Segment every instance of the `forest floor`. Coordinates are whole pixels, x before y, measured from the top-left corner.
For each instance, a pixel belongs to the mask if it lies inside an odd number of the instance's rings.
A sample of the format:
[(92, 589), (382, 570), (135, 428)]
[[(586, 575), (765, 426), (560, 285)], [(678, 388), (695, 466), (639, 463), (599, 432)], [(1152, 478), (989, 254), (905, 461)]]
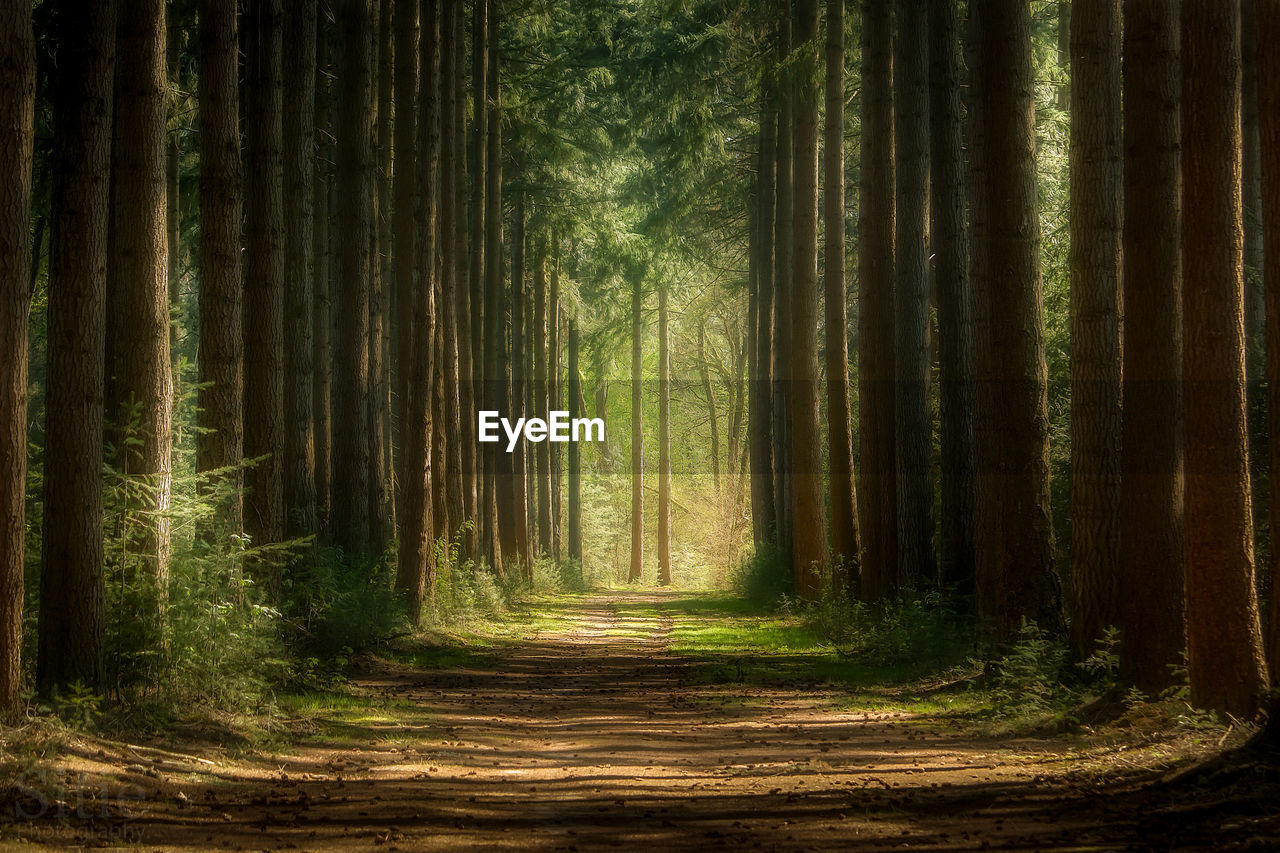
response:
[(776, 623), (735, 610), (731, 600), (685, 594), (630, 591), (544, 598), (501, 646), (421, 647), (358, 662), (342, 690), (290, 699), (284, 735), (269, 749), (233, 749), (197, 739), (133, 745), (87, 737), (63, 743), (57, 762), (58, 800), (31, 790), (13, 800), (19, 819), (0, 818), (0, 849), (88, 846), (156, 850), (554, 850), (739, 848), (769, 850), (1280, 850), (1280, 806), (1274, 769), (1216, 784), (1160, 784), (1162, 773), (1212, 750), (1217, 744), (1109, 730), (1041, 737), (979, 723), (963, 712), (963, 691), (914, 688), (906, 692), (834, 682), (815, 667), (812, 649), (771, 638), (769, 655), (749, 647), (750, 636), (781, 630)]

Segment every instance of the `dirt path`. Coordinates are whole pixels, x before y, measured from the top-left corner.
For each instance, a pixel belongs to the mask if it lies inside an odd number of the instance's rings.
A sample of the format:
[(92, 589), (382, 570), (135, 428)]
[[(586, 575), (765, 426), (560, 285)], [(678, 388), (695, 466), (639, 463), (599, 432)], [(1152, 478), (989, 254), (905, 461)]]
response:
[(34, 842), (139, 845), (145, 849), (321, 850), (692, 849), (715, 847), (773, 850), (1006, 849), (1035, 850), (1156, 849), (1129, 802), (1099, 795), (1094, 769), (1064, 741), (985, 742), (906, 715), (833, 710), (835, 697), (819, 690), (704, 683), (699, 661), (670, 653), (666, 641), (672, 623), (659, 594), (622, 595), (621, 603), (649, 605), (641, 616), (619, 616), (617, 597), (580, 598), (564, 605), (556, 630), (530, 637), (502, 656), (501, 666), (426, 670), (382, 664), (357, 679), (366, 691), (396, 699), (402, 713), (334, 722), (305, 744), (270, 760), (204, 763), (154, 756), (117, 777), (117, 804), (106, 813), (62, 826), (44, 819), (20, 827), (20, 834)]

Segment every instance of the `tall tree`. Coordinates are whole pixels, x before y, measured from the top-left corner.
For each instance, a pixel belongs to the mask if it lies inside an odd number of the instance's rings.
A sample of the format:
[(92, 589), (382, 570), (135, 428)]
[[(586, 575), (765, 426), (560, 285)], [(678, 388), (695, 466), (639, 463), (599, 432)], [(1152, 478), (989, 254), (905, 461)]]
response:
[(751, 278), (750, 323), (754, 344), (751, 348), (750, 432), (751, 476), (751, 500), (754, 540), (757, 545), (773, 540), (776, 534), (772, 448), (773, 421), (772, 406), (772, 371), (774, 296), (774, 246), (776, 206), (775, 198), (777, 123), (776, 82), (770, 69), (762, 73), (763, 100), (759, 123), (760, 127), (755, 208), (755, 272)]
[(1193, 703), (1248, 719), (1258, 710), (1266, 683), (1254, 574), (1246, 425), (1240, 100), (1240, 5), (1187, 2), (1181, 9), (1182, 88), (1183, 214), (1182, 218), (1185, 449), (1188, 664)]
[(339, 85), (337, 120), (336, 196), (337, 244), (337, 316), (332, 391), (334, 417), (332, 445), (334, 479), (331, 520), (334, 541), (354, 556), (368, 552), (371, 543), (370, 494), (371, 459), (367, 430), (370, 405), (369, 344), (369, 282), (374, 270), (371, 254), (374, 189), (373, 160), (371, 21), (370, 0), (337, 0), (340, 52), (337, 78)]
[(433, 258), (437, 248), (437, 225), (439, 126), (439, 21), (437, 0), (422, 0), (419, 13), (420, 33), (418, 55), (416, 162), (416, 194), (418, 198), (414, 228), (418, 234), (415, 264), (419, 273), (408, 278), (413, 287), (401, 297), (400, 310), (411, 311), (413, 333), (409, 361), (399, 368), (408, 372), (407, 387), (419, 390), (405, 398), (401, 456), (401, 502), (397, 516), (400, 529), (397, 577), (397, 588), (405, 600), (411, 621), (419, 622), (426, 598), (434, 592), (432, 541), (434, 531), (433, 507), (430, 499), (432, 410), (429, 392), (432, 370), (434, 326)]
[(283, 124), (285, 173), (284, 177), (286, 301), (284, 376), (286, 421), (283, 474), (286, 533), (292, 537), (316, 532), (315, 435), (313, 416), (313, 337), (315, 279), (314, 236), (314, 185), (317, 18), (317, 0), (302, 0), (289, 6), (283, 25), (284, 42), (289, 45), (284, 68), (285, 91)]
[[(487, 402), (486, 319), (486, 198), (486, 168), (488, 144), (488, 113), (486, 101), (488, 57), (487, 28), (488, 0), (473, 0), (471, 67), (470, 71), (472, 124), (468, 152), (469, 206), (468, 233), (468, 287), (471, 303), (471, 340), (473, 395), (476, 411)], [(476, 533), (474, 555), (476, 559), (492, 558), (492, 515), (491, 456), (485, 448), (476, 447), (474, 476)]]
[(643, 394), (642, 381), (643, 349), (642, 345), (644, 297), (642, 287), (643, 276), (635, 270), (630, 272), (631, 282), (631, 395), (631, 533), (629, 582), (638, 582), (642, 577), (644, 528), (643, 513), (643, 423), (642, 416)]
[[(509, 381), (506, 410), (513, 421), (526, 416), (526, 371), (525, 342), (527, 227), (525, 194), (522, 190), (517, 193), (512, 219), (510, 287), (510, 322), (508, 371)], [(512, 538), (507, 540), (513, 547), (513, 555), (519, 559), (523, 578), (532, 580), (532, 549), (530, 543), (530, 521), (528, 513), (528, 459), (525, 441), (519, 441), (508, 455), (511, 466), (509, 507), (510, 519), (508, 529)]]
[(332, 290), (331, 215), (330, 201), (332, 177), (330, 165), (333, 159), (332, 96), (330, 81), (328, 24), (331, 20), (330, 0), (320, 0), (317, 11), (317, 44), (315, 78), (315, 132), (313, 174), (313, 313), (312, 330), (313, 352), (313, 417), (317, 529), (328, 530), (332, 478), (331, 458), (331, 294)]
[(925, 4), (908, 0), (896, 0), (897, 21), (893, 60), (894, 135), (896, 172), (895, 201), (894, 354), (895, 455), (897, 480), (897, 531), (900, 580), (909, 583), (935, 576), (931, 419), (928, 384), (931, 365), (929, 325), (930, 289), (926, 241), (929, 150), (927, 10)]
[[(533, 390), (535, 405), (529, 416), (547, 419), (551, 404), (548, 366), (549, 356), (555, 357), (548, 345), (547, 304), (547, 259), (548, 248), (545, 236), (539, 236), (534, 271), (534, 305), (532, 329), (530, 340), (534, 362)], [(536, 549), (538, 553), (551, 553), (551, 442), (543, 441), (536, 446), (536, 482), (537, 530)]]
[[(172, 413), (173, 385), (169, 346), (170, 341), (167, 227), (167, 35), (164, 0), (129, 0), (120, 4), (117, 25), (117, 53), (112, 188), (113, 202), (108, 276), (114, 282), (115, 300), (107, 309), (116, 329), (114, 374), (117, 398), (130, 409), (107, 413), (116, 423), (117, 461), (123, 471), (147, 485), (140, 509), (146, 521), (135, 546), (143, 581), (153, 586), (148, 595), (157, 597), (167, 584), (170, 552), (170, 509), (172, 485)], [(159, 607), (158, 599), (147, 606)], [(123, 422), (132, 415), (134, 423)]]
[[(578, 442), (570, 442), (568, 449), (568, 555), (569, 561), (576, 561), (580, 572), (583, 568), (582, 513), (581, 500), (581, 452)], [(582, 397), (579, 367), (579, 330), (576, 316), (570, 316), (568, 324), (568, 403), (570, 419), (582, 417), (581, 405)]]
[(828, 431), (831, 522), (831, 549), (848, 581), (855, 580), (860, 549), (853, 458), (853, 442), (849, 393), (847, 290), (845, 270), (844, 75), (845, 51), (844, 0), (827, 0), (825, 123), (824, 146), (824, 234), (825, 364), (827, 383), (826, 412)]
[(389, 488), (390, 413), (389, 358), (388, 349), (391, 278), (392, 200), (392, 98), (394, 61), (392, 27), (392, 0), (373, 0), (378, 23), (374, 36), (374, 140), (374, 180), (375, 190), (371, 248), (372, 262), (369, 303), (369, 398), (367, 432), (370, 447), (369, 508), (371, 549), (376, 555), (384, 550), (391, 536), (392, 498)]
[[(414, 298), (417, 267), (418, 172), (416, 155), (396, 157), (392, 196), (393, 239), (391, 253), (395, 316), (396, 361), (394, 399), (394, 419), (398, 426), (396, 489), (397, 518), (403, 543), (405, 530), (411, 530), (415, 521), (406, 526), (406, 513), (417, 512), (407, 491), (418, 487), (406, 464), (415, 451), (409, 445), (418, 439), (419, 427), (410, 415), (416, 390), (410, 385), (414, 348), (413, 340), (416, 321)], [(394, 27), (395, 31), (394, 100), (396, 107), (394, 130), (394, 148), (400, 152), (413, 152), (418, 139), (419, 17), (420, 0), (396, 0)]]
[[(1261, 53), (1256, 36), (1258, 8), (1258, 0), (1240, 0), (1241, 20), (1241, 69), (1242, 189), (1244, 249), (1247, 401), (1250, 409), (1250, 440), (1267, 441), (1264, 425), (1258, 421), (1263, 412), (1262, 390), (1265, 379), (1265, 296), (1263, 279), (1264, 247), (1261, 203), (1259, 79), (1258, 70)], [(1252, 465), (1256, 471), (1263, 460), (1253, 458)]]
[[(1263, 240), (1273, 246), (1280, 246), (1280, 56), (1273, 50), (1258, 51), (1259, 96)], [(1280, 251), (1265, 252), (1263, 270), (1267, 305), (1266, 315), (1269, 434), (1280, 439)], [(1276, 584), (1280, 577), (1280, 549), (1272, 545), (1269, 568), (1271, 584), (1269, 631), (1269, 658), (1272, 687), (1280, 683), (1280, 589)], [(1273, 439), (1269, 444), (1271, 473), (1269, 503), (1270, 530), (1280, 530), (1280, 440)], [(1259, 44), (1275, 45), (1280, 37), (1280, 6), (1273, 2), (1264, 2), (1258, 10), (1256, 37)], [(1273, 705), (1269, 730), (1274, 742), (1280, 731), (1280, 708)]]
[(979, 325), (976, 345), (988, 387), (981, 400), (990, 446), (1000, 451), (980, 456), (980, 499), (989, 501), (988, 523), (978, 522), (977, 607), (985, 629), (998, 641), (1013, 640), (1025, 618), (1053, 632), (1061, 629), (1059, 581), (1054, 573), (1054, 547), (1050, 509), (1047, 385), (1035, 165), (1035, 126), (1029, 7), (1020, 0), (992, 0), (981, 5), (975, 52), (978, 66), (974, 108), (982, 127), (982, 178), (975, 190), (984, 197), (975, 201), (985, 218), (974, 249), (981, 269), (1002, 271), (984, 282), (981, 311), (990, 321)]
[(658, 563), (657, 578), (660, 585), (669, 585), (672, 581), (671, 558), (671, 470), (670, 353), (668, 295), (665, 286), (658, 289), (658, 333), (659, 345), (658, 414), (659, 472), (657, 538)]
[(67, 0), (55, 6), (58, 66), (54, 97), (48, 331), (50, 342), (47, 376), (43, 531), (36, 677), (39, 694), (47, 697), (76, 682), (97, 689), (103, 678), (105, 605), (102, 522), (105, 309), (116, 9), (114, 0)]
[(1121, 17), (1119, 0), (1076, 0), (1071, 18), (1070, 228), (1071, 330), (1071, 606), (1070, 635), (1073, 654), (1080, 660), (1087, 658), (1107, 629), (1118, 624), (1119, 592), (1118, 580), (1121, 425), (1120, 255), (1121, 203), (1121, 124), (1120, 57)]
[(441, 154), (440, 203), (441, 253), (441, 297), (440, 317), (444, 355), (444, 424), (447, 443), (441, 481), (444, 488), (447, 516), (446, 534), (457, 539), (466, 514), (464, 491), (464, 442), (467, 432), (463, 425), (472, 425), (472, 409), (463, 409), (464, 365), (462, 355), (470, 352), (470, 339), (460, 325), (460, 294), (466, 295), (466, 284), (461, 278), (465, 231), (459, 226), (465, 217), (460, 196), (462, 139), (458, 111), (462, 103), (458, 95), (458, 44), (454, 37), (461, 0), (441, 0)]
[(15, 723), (21, 714), (21, 656), (24, 582), (24, 536), (27, 450), (28, 356), (27, 319), (30, 295), (28, 243), (32, 173), (35, 72), (35, 48), (30, 5), (26, 0), (8, 0), (0, 5), (0, 71), (7, 83), (0, 91), (0, 126), (10, 129), (0, 141), (0, 181), (6, 188), (0, 208), (0, 723)]
[[(257, 546), (283, 539), (284, 363), (284, 276), (283, 151), (282, 0), (249, 0), (244, 12), (245, 40), (245, 146), (246, 178), (244, 304), (244, 446), (245, 457), (258, 460), (246, 473), (245, 530)], [(275, 584), (274, 574), (263, 566), (265, 582)]]
[(790, 554), (793, 515), (792, 494), (793, 482), (790, 434), (791, 344), (792, 276), (794, 252), (794, 122), (795, 107), (794, 70), (789, 62), (793, 45), (791, 0), (780, 0), (777, 39), (779, 108), (778, 113), (775, 178), (775, 210), (772, 347), (772, 442), (774, 501), (776, 512), (775, 541), (784, 554)]
[[(489, 410), (507, 411), (505, 379), (498, 371), (504, 324), (502, 225), (502, 152), (500, 54), (498, 38), (500, 0), (480, 0), (486, 6), (484, 42), (487, 65), (485, 73), (484, 108), (486, 115), (484, 182), (484, 245), (485, 295), (483, 315), (484, 331), (484, 379)], [(494, 570), (501, 574), (503, 570), (503, 555), (497, 531), (500, 520), (496, 485), (499, 464), (504, 458), (496, 443), (488, 445), (483, 506), (488, 557)]]
[(941, 497), (940, 576), (943, 583), (964, 595), (973, 591), (974, 402), (973, 299), (968, 273), (970, 236), (966, 216), (967, 195), (960, 97), (960, 67), (957, 3), (933, 2), (929, 4), (928, 34), (930, 71), (930, 242), (937, 307)]
[(1119, 623), (1122, 633), (1120, 681), (1154, 695), (1171, 685), (1184, 651), (1184, 493), (1182, 439), (1181, 169), (1179, 159), (1179, 7), (1164, 0), (1126, 0), (1123, 41), (1124, 145), (1123, 305), (1128, 316), (1143, 318), (1124, 327), (1123, 354)]
[(860, 507), (864, 552), (861, 569), (861, 595), (868, 601), (892, 594), (897, 585), (897, 481), (895, 471), (893, 290), (894, 286), (894, 191), (892, 0), (864, 0), (862, 27), (862, 117), (859, 210), (859, 449), (862, 484)]
[[(559, 411), (562, 405), (563, 394), (560, 378), (561, 309), (560, 304), (560, 256), (558, 239), (553, 236), (553, 255), (547, 313), (549, 325), (548, 407)], [(559, 561), (562, 557), (561, 528), (561, 488), (562, 460), (560, 444), (551, 445), (549, 455), (550, 473), (550, 498), (551, 552), (554, 560)]]

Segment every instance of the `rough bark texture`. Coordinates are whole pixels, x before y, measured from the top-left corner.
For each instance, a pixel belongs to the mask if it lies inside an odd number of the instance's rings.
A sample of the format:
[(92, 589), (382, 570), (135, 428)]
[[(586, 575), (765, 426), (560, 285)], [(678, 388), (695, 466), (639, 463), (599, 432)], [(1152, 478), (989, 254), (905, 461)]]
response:
[(943, 584), (966, 596), (973, 591), (974, 408), (973, 299), (968, 272), (970, 237), (966, 216), (967, 197), (960, 96), (960, 61), (958, 41), (958, 4), (950, 0), (934, 0), (929, 4), (930, 120), (930, 239), (937, 307), (941, 481), (940, 577)]
[(327, 531), (329, 526), (332, 480), (331, 453), (331, 373), (332, 365), (331, 336), (332, 272), (330, 195), (332, 182), (333, 134), (331, 119), (332, 92), (329, 80), (330, 30), (331, 10), (329, 0), (320, 0), (318, 7), (317, 36), (315, 154), (313, 169), (313, 249), (314, 253), (312, 338), (313, 344), (313, 416), (317, 529)]
[(1059, 584), (1054, 571), (1054, 547), (1050, 509), (1047, 389), (1036, 189), (1034, 105), (1029, 9), (1022, 0), (995, 0), (982, 4), (975, 57), (979, 66), (975, 108), (983, 128), (983, 176), (977, 189), (985, 221), (974, 250), (983, 256), (978, 262), (990, 276), (984, 287), (986, 304), (980, 309), (988, 319), (977, 339), (988, 384), (979, 418), (987, 422), (993, 453), (983, 453), (980, 492), (990, 502), (988, 524), (979, 522), (977, 596), (982, 627), (999, 641), (1014, 640), (1025, 618), (1054, 633), (1062, 629)]
[(1123, 401), (1119, 586), (1121, 640), (1120, 681), (1154, 696), (1174, 682), (1171, 666), (1181, 662), (1184, 649), (1185, 556), (1183, 532), (1182, 361), (1182, 321), (1180, 231), (1182, 195), (1179, 156), (1179, 7), (1164, 0), (1127, 0), (1124, 11), (1124, 156), (1123, 303), (1126, 314), (1143, 320), (1125, 325), (1123, 337)]
[(765, 92), (760, 121), (756, 207), (756, 274), (752, 280), (755, 311), (750, 331), (754, 339), (750, 394), (751, 504), (755, 544), (775, 541), (776, 531), (772, 447), (772, 372), (774, 296), (774, 241), (776, 206), (775, 199), (777, 116), (776, 87), (767, 73), (763, 85)]
[(1186, 517), (1188, 664), (1193, 704), (1250, 719), (1258, 709), (1266, 684), (1254, 575), (1246, 419), (1242, 200), (1241, 195), (1240, 24), (1239, 5), (1187, 2), (1182, 9), (1182, 84), (1183, 216), (1182, 220)]
[[(578, 442), (570, 442), (568, 449), (568, 559), (577, 562), (579, 571), (583, 570), (581, 486), (581, 452)], [(582, 417), (582, 401), (581, 378), (579, 371), (579, 332), (576, 318), (570, 316), (568, 326), (568, 408), (571, 418)]]
[(792, 535), (793, 508), (791, 499), (793, 482), (790, 436), (791, 328), (794, 213), (794, 87), (791, 76), (784, 70), (792, 48), (792, 24), (789, 0), (781, 0), (779, 13), (778, 54), (780, 67), (778, 84), (779, 100), (775, 176), (775, 220), (773, 281), (774, 285), (771, 370), (772, 376), (772, 442), (774, 503), (776, 511), (775, 541), (784, 557), (789, 558)]
[[(1241, 73), (1242, 175), (1246, 344), (1246, 371), (1251, 441), (1265, 446), (1269, 438), (1262, 422), (1266, 348), (1265, 324), (1266, 308), (1263, 278), (1264, 249), (1261, 189), (1259, 84), (1258, 72), (1261, 50), (1256, 36), (1258, 0), (1240, 0), (1241, 18)], [(1261, 459), (1251, 459), (1255, 473), (1260, 471)]]
[[(1259, 95), (1262, 194), (1263, 240), (1280, 247), (1280, 54), (1273, 49), (1259, 52), (1258, 58), (1260, 79)], [(1280, 437), (1280, 251), (1274, 250), (1265, 254), (1263, 271), (1267, 306), (1267, 363), (1269, 435)], [(1269, 660), (1272, 687), (1280, 683), (1280, 596), (1277, 581), (1280, 577), (1280, 549), (1273, 545), (1270, 550), (1270, 579)], [(1270, 472), (1269, 518), (1271, 530), (1280, 530), (1280, 447), (1280, 441), (1272, 440), (1270, 444)], [(1258, 43), (1272, 45), (1280, 43), (1280, 4), (1265, 1), (1259, 10), (1256, 34)], [(1280, 731), (1280, 705), (1274, 704), (1269, 728), (1273, 744)]]
[[(246, 470), (245, 529), (255, 546), (279, 542), (284, 535), (282, 479), (284, 436), (284, 249), (282, 119), (282, 0), (250, 0), (244, 14), (245, 56), (246, 175), (244, 305), (244, 451), (246, 458), (259, 460)], [(273, 587), (278, 579), (268, 567), (260, 566), (261, 581)]]
[(371, 10), (369, 0), (337, 0), (340, 49), (337, 78), (338, 82), (337, 141), (335, 214), (336, 224), (337, 297), (332, 391), (334, 418), (332, 427), (333, 483), (331, 526), (334, 541), (354, 557), (368, 552), (370, 544), (369, 490), (370, 470), (370, 445), (366, 431), (370, 404), (369, 349), (369, 282), (372, 274), (371, 239), (374, 194), (372, 142), (373, 136), (372, 117)]
[(860, 545), (859, 538), (849, 390), (847, 291), (845, 268), (844, 77), (844, 0), (827, 0), (826, 67), (824, 162), (824, 190), (825, 248), (824, 261), (826, 412), (828, 432), (832, 555), (839, 563), (845, 585), (856, 576)]
[(657, 549), (658, 553), (657, 578), (659, 585), (668, 585), (672, 582), (671, 559), (671, 483), (670, 354), (668, 296), (665, 288), (660, 288), (658, 295), (658, 327), (659, 349), (658, 414), (659, 470), (657, 535)]
[[(488, 62), (485, 78), (486, 146), (484, 177), (484, 263), (485, 267), (484, 338), (484, 377), (489, 410), (507, 411), (505, 378), (498, 370), (504, 325), (502, 230), (502, 142), (500, 84), (500, 55), (498, 37), (499, 0), (482, 0), (482, 5), (487, 4), (485, 39)], [(501, 520), (496, 486), (499, 464), (504, 458), (497, 444), (487, 445), (484, 509), (488, 556), (495, 571), (503, 573), (503, 556), (498, 529)]]
[[(549, 343), (548, 386), (549, 408), (559, 410), (563, 405), (563, 393), (560, 378), (560, 360), (561, 322), (562, 314), (560, 306), (560, 263), (558, 238), (552, 237), (553, 255), (548, 302)], [(551, 551), (554, 561), (562, 559), (561, 512), (562, 448), (558, 443), (551, 446), (549, 455), (550, 473), (550, 497)]]
[(390, 395), (388, 347), (391, 279), (392, 129), (391, 105), (394, 59), (392, 44), (392, 0), (373, 0), (377, 16), (374, 119), (375, 193), (371, 252), (373, 256), (369, 306), (369, 379), (368, 438), (370, 446), (369, 505), (371, 547), (374, 554), (383, 552), (392, 535), (392, 500), (388, 460), (390, 453)]
[(931, 357), (929, 326), (930, 294), (927, 248), (929, 148), (927, 7), (916, 0), (896, 0), (897, 20), (893, 55), (894, 138), (896, 173), (895, 194), (894, 357), (895, 455), (897, 482), (898, 583), (912, 584), (935, 576), (931, 418), (929, 392)]
[(640, 276), (633, 273), (631, 300), (631, 432), (631, 534), (629, 582), (638, 582), (642, 575), (644, 526), (643, 519), (643, 431), (642, 408), (643, 399), (642, 378), (643, 353), (642, 344), (643, 322), (643, 294)]
[(410, 312), (413, 330), (408, 360), (399, 367), (408, 374), (407, 387), (416, 390), (405, 399), (401, 455), (401, 499), (398, 512), (399, 538), (397, 589), (404, 598), (412, 621), (419, 622), (427, 597), (433, 593), (433, 507), (430, 499), (432, 410), (429, 392), (432, 370), (432, 346), (434, 331), (433, 281), (435, 268), (431, 261), (437, 249), (437, 226), (439, 119), (438, 55), (439, 51), (438, 6), (436, 0), (422, 0), (419, 16), (421, 34), (418, 51), (417, 112), (415, 145), (417, 209), (413, 224), (419, 238), (415, 244), (418, 275), (408, 277), (412, 285), (400, 304), (400, 310)]
[[(394, 417), (398, 427), (395, 477), (397, 514), (401, 543), (405, 542), (404, 531), (413, 529), (405, 517), (415, 506), (407, 493), (417, 486), (405, 462), (413, 455), (409, 444), (416, 440), (418, 425), (409, 417), (414, 395), (410, 387), (414, 349), (417, 222), (417, 156), (396, 157), (393, 179), (393, 201), (392, 284), (394, 293), (396, 356), (394, 399)], [(394, 147), (398, 152), (414, 152), (417, 141), (419, 56), (418, 45), (420, 0), (395, 0), (395, 65), (394, 98), (395, 102)]]
[(705, 331), (705, 324), (699, 324), (698, 337), (697, 367), (703, 393), (706, 399), (710, 432), (710, 442), (709, 449), (712, 465), (713, 483), (716, 494), (720, 493), (721, 487), (720, 461), (721, 451), (719, 420), (714, 389), (711, 379), (710, 369), (706, 354)]
[(163, 0), (129, 0), (119, 6), (113, 156), (113, 216), (108, 275), (114, 281), (115, 301), (107, 310), (116, 327), (114, 372), (117, 396), (125, 409), (106, 413), (115, 423), (116, 463), (122, 472), (146, 486), (146, 495), (139, 498), (137, 539), (129, 547), (132, 565), (151, 586), (147, 608), (158, 608), (169, 574), (172, 473), (173, 386), (170, 357), (166, 131), (168, 79), (166, 67), (167, 35)]
[(77, 681), (92, 689), (99, 687), (104, 673), (103, 642), (105, 617), (102, 521), (105, 309), (116, 3), (111, 0), (83, 0), (59, 5), (56, 25), (58, 73), (55, 85), (48, 324), (50, 346), (47, 373), (43, 539), (36, 675), (38, 692), (46, 697)]
[(285, 350), (284, 359), (286, 427), (285, 434), (283, 476), (286, 535), (293, 537), (316, 533), (315, 436), (313, 414), (313, 332), (315, 283), (314, 232), (315, 82), (316, 76), (317, 0), (302, 0), (290, 5), (284, 23), (284, 43), (290, 45), (285, 55), (284, 143), (285, 259), (286, 279)]
[(25, 0), (4, 0), (0, 5), (0, 76), (7, 82), (0, 89), (0, 126), (8, 130), (0, 140), (0, 251), (0, 723), (15, 724), (21, 715), (21, 656), (24, 582), (24, 546), (27, 443), (28, 363), (27, 321), (30, 293), (29, 269), (32, 263), (28, 248), (32, 166), (35, 76), (35, 55), (30, 3)]
[(1071, 19), (1070, 237), (1071, 443), (1071, 557), (1070, 636), (1072, 653), (1079, 661), (1089, 657), (1107, 629), (1118, 625), (1119, 587), (1118, 579), (1121, 424), (1120, 256), (1121, 204), (1121, 122), (1120, 57), (1121, 19), (1119, 0), (1076, 0)]
[[(526, 387), (527, 383), (525, 349), (526, 279), (526, 233), (525, 200), (522, 192), (517, 198), (512, 225), (510, 316), (509, 405), (506, 409), (513, 421), (526, 416)], [(527, 443), (522, 440), (516, 443), (514, 450), (509, 454), (512, 471), (510, 480), (511, 494), (510, 505), (512, 542), (515, 556), (520, 560), (521, 570), (526, 580), (532, 579), (532, 549), (530, 543), (530, 520), (528, 510), (528, 466)]]
[[(468, 237), (468, 286), (472, 306), (471, 327), (471, 342), (474, 409), (478, 410), (487, 400), (486, 321), (486, 204), (485, 199), (488, 132), (486, 97), (488, 57), (487, 38), (487, 1), (473, 0), (471, 67), (472, 128), (468, 148), (469, 206)], [(490, 558), (493, 552), (492, 485), (492, 457), (485, 448), (477, 445), (474, 480), (476, 507), (475, 559)]]
[(861, 528), (864, 549), (860, 585), (862, 597), (870, 602), (892, 594), (898, 583), (896, 476), (895, 472), (893, 291), (894, 287), (894, 188), (892, 28), (892, 0), (864, 0), (862, 28), (862, 115), (858, 260), (859, 274), (859, 448), (862, 488), (860, 496)]
[[(533, 324), (530, 340), (534, 362), (533, 390), (535, 405), (529, 416), (547, 419), (550, 407), (548, 369), (547, 286), (547, 242), (543, 237), (539, 242), (535, 263)], [(551, 548), (551, 442), (544, 441), (536, 445), (536, 485), (537, 527), (536, 554), (549, 553)]]

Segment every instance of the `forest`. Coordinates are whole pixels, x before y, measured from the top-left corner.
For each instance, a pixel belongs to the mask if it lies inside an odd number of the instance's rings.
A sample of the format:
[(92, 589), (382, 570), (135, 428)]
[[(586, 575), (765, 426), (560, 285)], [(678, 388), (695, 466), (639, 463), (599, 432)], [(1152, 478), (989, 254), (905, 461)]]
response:
[(1280, 1), (1267, 0), (0, 0), (0, 848), (518, 850), (762, 848), (777, 850), (1280, 850), (1280, 544), (1280, 252), (1280, 52)]

